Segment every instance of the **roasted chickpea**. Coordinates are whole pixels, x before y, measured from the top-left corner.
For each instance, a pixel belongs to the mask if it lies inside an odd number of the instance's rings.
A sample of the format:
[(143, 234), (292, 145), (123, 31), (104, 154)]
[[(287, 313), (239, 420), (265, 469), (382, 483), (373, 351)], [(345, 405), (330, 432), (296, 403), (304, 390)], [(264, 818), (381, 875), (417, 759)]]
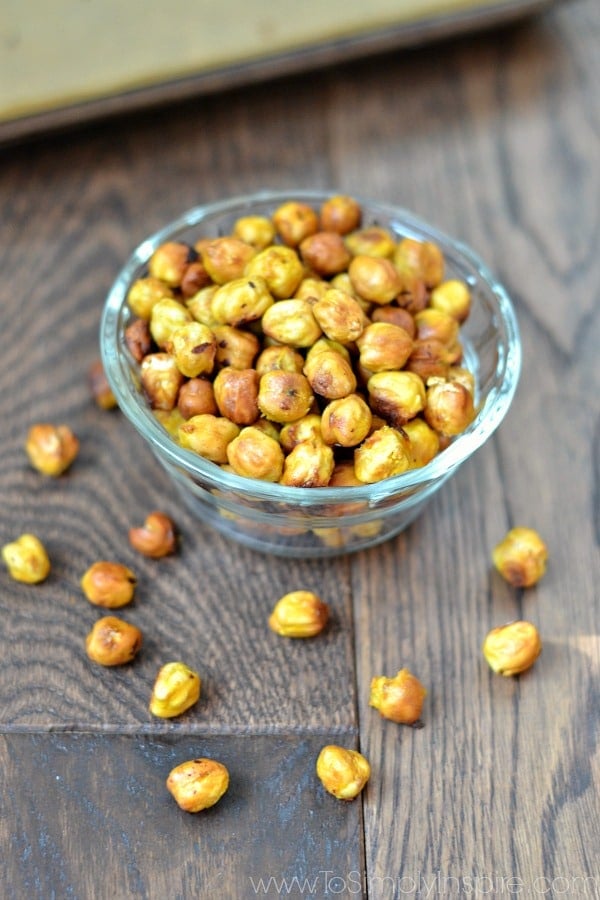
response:
[(197, 294), (200, 290), (211, 284), (211, 279), (203, 263), (198, 260), (189, 264), (183, 275), (179, 289), (183, 298), (186, 299), (191, 298)]
[(217, 346), (216, 338), (210, 327), (194, 321), (186, 324), (175, 330), (168, 345), (168, 351), (173, 355), (178, 369), (186, 377), (193, 378), (203, 375), (209, 375), (214, 368)]
[(290, 299), (286, 300), (280, 300), (266, 310), (262, 317), (261, 324), (264, 334), (280, 343), (295, 348), (310, 347), (321, 335), (321, 328), (315, 316), (316, 304), (313, 308), (308, 301), (301, 299)]
[(106, 616), (97, 621), (87, 636), (85, 644), (87, 656), (94, 662), (107, 667), (121, 665), (131, 662), (136, 656), (142, 645), (142, 634), (139, 628), (132, 624), (113, 616)]
[(185, 306), (193, 319), (211, 328), (219, 324), (212, 311), (212, 300), (220, 285), (211, 284), (201, 289), (195, 294), (185, 300)]
[(140, 364), (143, 359), (152, 349), (152, 339), (147, 321), (138, 318), (133, 320), (126, 326), (124, 334), (125, 343), (129, 352), (136, 361)]
[(402, 425), (402, 429), (408, 440), (408, 446), (412, 467), (417, 468), (424, 466), (432, 460), (440, 452), (440, 437), (421, 417), (417, 416)]
[(336, 232), (345, 235), (359, 228), (362, 216), (362, 211), (360, 205), (354, 198), (344, 195), (335, 195), (323, 202), (320, 209), (320, 227), (322, 231)]
[(260, 354), (256, 361), (255, 367), (260, 377), (268, 371), (278, 370), (301, 373), (304, 365), (304, 357), (293, 348), (285, 345), (274, 345), (265, 348)]
[(540, 536), (534, 529), (523, 527), (515, 527), (508, 531), (504, 538), (496, 545), (492, 553), (492, 559), (495, 567), (505, 580), (515, 587), (527, 588), (536, 584), (545, 573), (548, 556), (548, 551), (546, 545)]
[(287, 246), (296, 247), (307, 237), (315, 233), (319, 226), (319, 220), (317, 214), (311, 206), (305, 203), (297, 201), (287, 201), (280, 205), (273, 214), (273, 222), (278, 233), (282, 240)]
[(475, 398), (476, 388), (475, 379), (473, 373), (461, 366), (452, 366), (448, 368), (447, 377), (448, 381), (461, 383)]
[(421, 241), (411, 238), (404, 238), (398, 244), (394, 253), (394, 262), (399, 271), (412, 275), (423, 281), (427, 288), (433, 288), (442, 282), (444, 274), (444, 259), (440, 248), (432, 242), (426, 241)]
[(377, 306), (372, 310), (371, 317), (372, 322), (383, 322), (401, 327), (408, 334), (411, 339), (415, 339), (416, 329), (413, 316), (407, 309), (401, 308), (392, 304), (384, 306)]
[(175, 359), (172, 355), (166, 352), (146, 354), (140, 365), (140, 378), (143, 391), (153, 409), (172, 410), (176, 406), (179, 391), (184, 381), (184, 375), (180, 372)]
[(198, 701), (201, 691), (201, 680), (198, 674), (184, 663), (177, 661), (167, 663), (161, 667), (156, 678), (152, 691), (149, 707), (150, 712), (154, 715), (163, 718), (172, 718), (182, 714)]
[(173, 298), (174, 295), (172, 290), (167, 283), (156, 277), (147, 276), (137, 279), (131, 286), (127, 295), (127, 302), (132, 313), (137, 317), (146, 321), (150, 319), (153, 307), (160, 300), (166, 298)]
[(348, 447), (354, 447), (361, 443), (370, 432), (372, 420), (372, 414), (368, 405), (360, 395), (354, 393), (342, 398), (331, 401), (322, 412), (321, 425), (322, 438), (327, 444)]
[(373, 411), (380, 415), (395, 427), (401, 426), (424, 409), (426, 401), (426, 391), (422, 379), (414, 373), (406, 371), (383, 371), (376, 373), (369, 378), (367, 385), (370, 401), (370, 406)]
[(395, 428), (384, 426), (372, 432), (354, 452), (354, 466), (356, 475), (362, 483), (373, 483), (402, 473), (410, 469), (411, 461), (407, 442)]
[(442, 311), (450, 315), (459, 322), (465, 321), (469, 315), (471, 304), (471, 296), (470, 291), (466, 283), (457, 279), (445, 280), (432, 290), (430, 298), (430, 306), (435, 309)]
[(429, 425), (437, 431), (445, 435), (454, 436), (463, 432), (471, 423), (475, 417), (473, 397), (469, 390), (462, 384), (456, 381), (451, 382), (440, 379), (427, 388), (426, 401), (424, 416)]
[(150, 259), (148, 265), (149, 275), (165, 283), (171, 287), (178, 287), (189, 264), (197, 259), (197, 253), (193, 248), (182, 242), (170, 241), (164, 243), (155, 250)]
[(171, 341), (173, 333), (182, 326), (192, 321), (192, 316), (188, 309), (176, 299), (164, 298), (156, 303), (152, 310), (150, 321), (150, 333), (157, 346), (162, 350), (166, 349)]
[(302, 373), (279, 370), (272, 370), (264, 373), (260, 378), (258, 398), (258, 407), (266, 418), (283, 424), (294, 421), (306, 415), (310, 409), (314, 398), (309, 381)]
[(88, 369), (88, 381), (91, 395), (94, 401), (99, 408), (107, 410), (117, 407), (117, 402), (107, 379), (101, 360), (97, 359), (92, 362)]
[(410, 371), (420, 376), (425, 382), (432, 377), (447, 378), (450, 366), (448, 348), (439, 340), (431, 338), (423, 340), (415, 340), (410, 356), (405, 365), (406, 370)]
[(258, 399), (259, 375), (254, 369), (236, 369), (232, 367), (225, 367), (219, 371), (213, 382), (215, 400), (221, 414), (239, 426), (250, 425), (259, 417)]
[(391, 257), (396, 247), (396, 243), (391, 233), (386, 229), (380, 226), (373, 225), (366, 228), (355, 231), (346, 237), (346, 244), (353, 256), (357, 256), (364, 255), (379, 258), (384, 258)]
[(242, 328), (238, 328), (228, 325), (213, 325), (212, 330), (216, 340), (216, 355), (215, 362), (217, 367), (232, 367), (238, 369), (247, 369), (252, 367), (255, 359), (260, 350), (260, 342), (255, 334)]
[(280, 478), (283, 470), (284, 456), (282, 449), (278, 441), (259, 428), (247, 427), (242, 429), (237, 437), (228, 445), (227, 452), (228, 462), (235, 473), (242, 476), (276, 483)]
[(306, 300), (312, 304), (323, 296), (330, 287), (330, 282), (320, 278), (312, 276), (308, 276), (303, 278), (295, 292), (294, 298)]
[(183, 448), (194, 451), (203, 457), (217, 464), (223, 464), (227, 462), (227, 446), (240, 432), (239, 426), (225, 417), (212, 415), (207, 413), (193, 416), (187, 421), (181, 424), (178, 429), (178, 441)]
[(177, 404), (177, 408), (184, 419), (189, 419), (193, 416), (206, 413), (214, 415), (217, 414), (218, 410), (214, 395), (213, 383), (205, 378), (193, 378), (181, 385), (178, 395)]
[(211, 304), (212, 314), (219, 324), (226, 324), (236, 327), (259, 319), (274, 301), (265, 280), (257, 276), (234, 279), (221, 285), (213, 296)]
[(318, 439), (309, 439), (296, 444), (285, 458), (283, 472), (280, 479), (280, 483), (287, 486), (304, 487), (324, 487), (328, 485), (334, 469), (334, 458), (332, 448)]
[(304, 372), (313, 391), (321, 396), (331, 400), (344, 397), (356, 390), (357, 383), (356, 377), (348, 360), (339, 352), (335, 350), (325, 350), (319, 353), (307, 355)]
[(360, 255), (353, 258), (348, 268), (348, 273), (354, 289), (361, 297), (370, 302), (384, 305), (390, 303), (397, 295), (401, 286), (400, 278), (397, 271), (391, 261), (385, 258), (381, 258), (364, 255)]
[(283, 299), (292, 297), (305, 274), (303, 265), (296, 252), (293, 248), (277, 245), (273, 245), (260, 252), (249, 261), (245, 272), (247, 279), (254, 280), (260, 278), (264, 280), (269, 291), (276, 299)]
[(440, 341), (445, 347), (449, 348), (455, 346), (458, 341), (459, 331), (459, 322), (445, 311), (429, 307), (416, 313), (414, 319), (417, 331), (416, 336), (418, 340), (425, 340), (434, 339)]
[(25, 451), (32, 466), (41, 473), (50, 477), (58, 477), (68, 469), (77, 457), (79, 450), (79, 441), (69, 426), (62, 424), (56, 425), (49, 423), (39, 423), (30, 427), (26, 437), (25, 446)]
[(322, 440), (321, 421), (321, 416), (316, 413), (310, 413), (297, 420), (283, 426), (279, 434), (279, 439), (282, 447), (286, 453), (290, 452), (295, 445), (303, 441), (313, 439)]
[(222, 285), (228, 282), (242, 278), (248, 263), (256, 253), (255, 248), (241, 240), (230, 235), (201, 243), (201, 253), (202, 261), (209, 276), (217, 284)]
[(40, 583), (47, 578), (51, 570), (51, 564), (46, 550), (43, 544), (37, 536), (26, 532), (12, 542), (8, 543), (2, 547), (2, 558), (11, 577), (17, 581), (30, 584)]
[(422, 310), (427, 306), (429, 297), (429, 291), (424, 281), (416, 275), (406, 271), (399, 272), (401, 283), (401, 288), (394, 302), (401, 308), (405, 309), (413, 315)]
[(308, 236), (301, 242), (299, 249), (302, 260), (311, 270), (325, 277), (329, 277), (345, 270), (350, 262), (350, 254), (341, 235), (335, 232), (320, 231)]
[(178, 431), (179, 427), (185, 420), (178, 408), (170, 410), (153, 409), (152, 413), (154, 417), (170, 435), (173, 439), (178, 439)]
[(278, 600), (273, 609), (268, 621), (269, 627), (280, 636), (296, 638), (306, 638), (313, 637), (322, 632), (328, 621), (330, 613), (329, 606), (318, 595), (311, 591), (298, 590), (287, 593)]
[(237, 219), (233, 227), (233, 236), (254, 248), (257, 251), (264, 249), (272, 243), (275, 237), (276, 231), (273, 223), (267, 216), (253, 215), (249, 215)]
[(365, 326), (365, 317), (363, 311), (357, 301), (344, 291), (332, 287), (312, 307), (313, 314), (321, 329), (329, 339), (343, 343), (354, 342), (361, 334)]
[(378, 710), (382, 717), (400, 724), (414, 725), (420, 718), (423, 704), (427, 691), (417, 677), (412, 674), (408, 669), (403, 668), (392, 679), (384, 676), (374, 677), (371, 682), (369, 705)]
[(356, 341), (360, 356), (360, 364), (366, 369), (374, 373), (380, 371), (400, 369), (405, 365), (413, 350), (413, 341), (409, 334), (403, 328), (396, 325), (383, 322), (373, 322), (365, 328)]
[(129, 529), (128, 538), (133, 548), (143, 555), (152, 558), (157, 559), (174, 553), (177, 547), (177, 535), (173, 520), (163, 512), (154, 511), (149, 513), (143, 525)]
[(508, 677), (517, 675), (529, 669), (538, 658), (542, 650), (542, 642), (537, 628), (530, 621), (512, 621), (504, 626), (493, 628), (487, 635), (483, 643), (482, 650), (484, 656), (489, 665), (495, 673)]
[(370, 766), (366, 758), (357, 751), (348, 749), (335, 745), (327, 745), (321, 751), (317, 759), (316, 768), (317, 775), (326, 790), (335, 797), (342, 800), (352, 800), (362, 791), (368, 781), (371, 771)]
[(200, 758), (183, 762), (171, 770), (166, 782), (166, 786), (180, 808), (186, 812), (196, 813), (211, 807), (215, 805), (227, 791), (229, 784), (229, 773), (224, 765), (212, 759)]
[(94, 563), (87, 569), (80, 581), (80, 585), (84, 594), (91, 604), (108, 608), (118, 608), (130, 603), (133, 599), (137, 582), (135, 574), (126, 566), (120, 563), (102, 560)]

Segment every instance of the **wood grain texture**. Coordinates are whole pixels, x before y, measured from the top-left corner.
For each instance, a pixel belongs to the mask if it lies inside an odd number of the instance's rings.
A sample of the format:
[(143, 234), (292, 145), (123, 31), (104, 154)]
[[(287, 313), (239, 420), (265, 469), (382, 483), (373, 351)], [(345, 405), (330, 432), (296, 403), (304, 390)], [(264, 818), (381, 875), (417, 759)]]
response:
[[(31, 529), (46, 542), (54, 567), (47, 582), (34, 588), (16, 584), (0, 569), (0, 832), (7, 868), (3, 888), (8, 898), (254, 897), (249, 877), (308, 877), (288, 889), (270, 882), (271, 896), (350, 895), (373, 899), (494, 894), (598, 896), (600, 606), (600, 421), (598, 204), (600, 171), (600, 12), (594, 0), (572, 0), (518, 27), (229, 92), (51, 137), (0, 152), (0, 543)], [(130, 250), (159, 226), (195, 204), (260, 188), (326, 187), (399, 203), (474, 246), (515, 298), (525, 362), (516, 400), (497, 434), (442, 490), (408, 531), (377, 549), (328, 561), (283, 560), (259, 555), (227, 541), (179, 507), (162, 469), (118, 412), (101, 412), (90, 399), (86, 371), (98, 354), (97, 333), (105, 293)], [(82, 596), (78, 581), (91, 561), (121, 559), (140, 577), (136, 600), (121, 613), (142, 628), (145, 644), (133, 667), (102, 670), (84, 656), (84, 636), (101, 613)], [(202, 821), (178, 813), (161, 790), (170, 762), (211, 749), (236, 773), (226, 800)], [(538, 527), (550, 547), (549, 571), (536, 588), (515, 592), (491, 568), (490, 551), (510, 525)], [(492, 676), (480, 653), (487, 629), (519, 616), (539, 626), (545, 649), (533, 670), (515, 680)], [(313, 772), (315, 753), (327, 741), (359, 745), (372, 764), (372, 778), (359, 802), (341, 805), (321, 793)], [(332, 623), (317, 641), (282, 641), (265, 626), (275, 599), (298, 586), (316, 590), (333, 606)], [(409, 666), (429, 688), (421, 728), (396, 727), (368, 705), (370, 679)], [(196, 666), (204, 681), (200, 704), (176, 722), (156, 721), (147, 713), (149, 694), (158, 666), (177, 657)], [(29, 467), (22, 448), (27, 428), (35, 421), (65, 421), (81, 438), (81, 452), (72, 469), (58, 480), (44, 479)], [(180, 553), (162, 561), (143, 560), (127, 545), (127, 531), (155, 507), (174, 515), (181, 533)]]

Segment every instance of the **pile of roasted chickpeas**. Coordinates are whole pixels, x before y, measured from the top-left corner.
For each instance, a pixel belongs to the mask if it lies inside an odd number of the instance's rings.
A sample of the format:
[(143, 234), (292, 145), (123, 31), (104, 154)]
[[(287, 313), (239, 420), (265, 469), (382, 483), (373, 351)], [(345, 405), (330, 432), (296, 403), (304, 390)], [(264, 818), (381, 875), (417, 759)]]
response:
[(142, 390), (157, 418), (181, 446), (239, 475), (294, 487), (355, 486), (376, 482), (426, 464), (473, 421), (476, 413), (474, 377), (463, 365), (460, 327), (470, 313), (471, 294), (466, 282), (445, 277), (445, 260), (437, 244), (408, 237), (399, 238), (377, 224), (363, 225), (361, 205), (351, 197), (336, 194), (316, 208), (297, 200), (284, 201), (270, 216), (248, 215), (233, 221), (230, 234), (200, 238), (193, 244), (169, 240), (157, 248), (149, 260), (146, 274), (134, 281), (126, 297), (131, 316), (125, 332), (126, 346), (139, 365)]

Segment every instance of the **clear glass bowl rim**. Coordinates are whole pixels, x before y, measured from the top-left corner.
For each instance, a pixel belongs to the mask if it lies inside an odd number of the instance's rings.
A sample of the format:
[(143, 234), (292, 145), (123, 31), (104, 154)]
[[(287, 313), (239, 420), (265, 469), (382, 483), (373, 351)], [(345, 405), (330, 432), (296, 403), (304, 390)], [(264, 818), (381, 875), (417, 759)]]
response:
[(487, 441), (503, 420), (512, 402), (520, 376), (522, 357), (519, 327), (512, 302), (505, 288), (472, 249), (429, 224), (407, 209), (353, 196), (371, 218), (379, 215), (391, 221), (392, 226), (423, 240), (431, 240), (473, 268), (495, 302), (498, 321), (504, 333), (496, 369), (496, 380), (474, 422), (427, 465), (381, 481), (356, 487), (316, 488), (294, 487), (238, 476), (179, 446), (156, 419), (133, 383), (127, 354), (120, 342), (120, 320), (131, 283), (159, 245), (215, 216), (250, 214), (257, 204), (277, 204), (291, 199), (318, 204), (340, 191), (291, 189), (261, 191), (193, 207), (142, 241), (133, 252), (118, 274), (107, 296), (100, 323), (100, 349), (104, 370), (119, 407), (129, 421), (150, 444), (155, 454), (209, 486), (262, 500), (305, 505), (359, 500), (377, 503), (445, 479)]

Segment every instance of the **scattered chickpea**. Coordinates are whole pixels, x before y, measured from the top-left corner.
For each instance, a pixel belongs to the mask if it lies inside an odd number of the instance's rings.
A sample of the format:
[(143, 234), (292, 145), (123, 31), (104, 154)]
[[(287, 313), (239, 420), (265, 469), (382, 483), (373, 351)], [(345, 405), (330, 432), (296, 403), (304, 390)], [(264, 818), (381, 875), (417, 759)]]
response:
[(43, 543), (33, 534), (25, 533), (12, 542), (8, 543), (2, 547), (2, 558), (10, 575), (14, 580), (30, 584), (36, 584), (45, 580), (51, 571), (51, 564)]
[(532, 666), (542, 651), (542, 644), (538, 630), (532, 623), (525, 621), (515, 621), (505, 625), (494, 628), (487, 634), (482, 647), (484, 657), (494, 672), (506, 676), (512, 676), (522, 673)]
[(412, 674), (408, 669), (402, 668), (392, 679), (381, 675), (371, 680), (369, 705), (378, 710), (383, 717), (398, 723), (411, 725), (416, 723), (420, 718), (423, 704), (427, 691), (417, 677)]
[(508, 532), (502, 540), (497, 544), (492, 553), (493, 563), (502, 576), (513, 586), (526, 588), (535, 585), (545, 573), (548, 556), (548, 551), (546, 545), (538, 533), (534, 529), (523, 527), (515, 527)]
[(88, 657), (93, 661), (104, 666), (113, 666), (122, 665), (130, 662), (134, 659), (142, 645), (142, 633), (136, 626), (132, 624), (113, 616), (106, 616), (97, 621), (87, 636), (85, 645)]
[(201, 688), (201, 681), (199, 675), (182, 662), (177, 661), (167, 663), (161, 667), (154, 684), (149, 705), (150, 712), (157, 717), (170, 718), (178, 716), (187, 710), (197, 702), (200, 696)]
[(134, 596), (137, 580), (133, 572), (123, 564), (109, 561), (97, 561), (90, 566), (79, 581), (84, 594), (91, 604), (108, 608), (119, 608), (131, 602)]
[(129, 541), (133, 548), (145, 556), (152, 558), (160, 558), (174, 553), (177, 546), (177, 536), (175, 526), (171, 518), (161, 511), (153, 511), (147, 516), (143, 526), (131, 528), (128, 534)]
[(268, 620), (269, 627), (278, 634), (285, 637), (298, 638), (314, 637), (324, 629), (329, 619), (330, 613), (329, 606), (314, 592), (303, 590), (298, 590), (286, 594), (277, 601)]
[(327, 745), (320, 751), (316, 764), (316, 772), (325, 789), (337, 799), (346, 800), (351, 800), (358, 796), (365, 786), (371, 774), (370, 764), (364, 756), (357, 751), (334, 745)]
[(112, 409), (117, 406), (117, 402), (107, 379), (101, 360), (97, 359), (88, 367), (88, 380), (91, 394), (97, 406), (106, 410)]
[(67, 425), (59, 424), (41, 423), (31, 426), (26, 437), (25, 448), (26, 453), (33, 467), (43, 474), (52, 477), (57, 477), (64, 473), (71, 465), (79, 453), (79, 440)]
[(211, 759), (199, 758), (183, 762), (171, 770), (166, 781), (166, 786), (180, 808), (186, 812), (196, 813), (211, 807), (215, 805), (227, 791), (229, 784), (229, 774), (227, 768), (221, 763)]

